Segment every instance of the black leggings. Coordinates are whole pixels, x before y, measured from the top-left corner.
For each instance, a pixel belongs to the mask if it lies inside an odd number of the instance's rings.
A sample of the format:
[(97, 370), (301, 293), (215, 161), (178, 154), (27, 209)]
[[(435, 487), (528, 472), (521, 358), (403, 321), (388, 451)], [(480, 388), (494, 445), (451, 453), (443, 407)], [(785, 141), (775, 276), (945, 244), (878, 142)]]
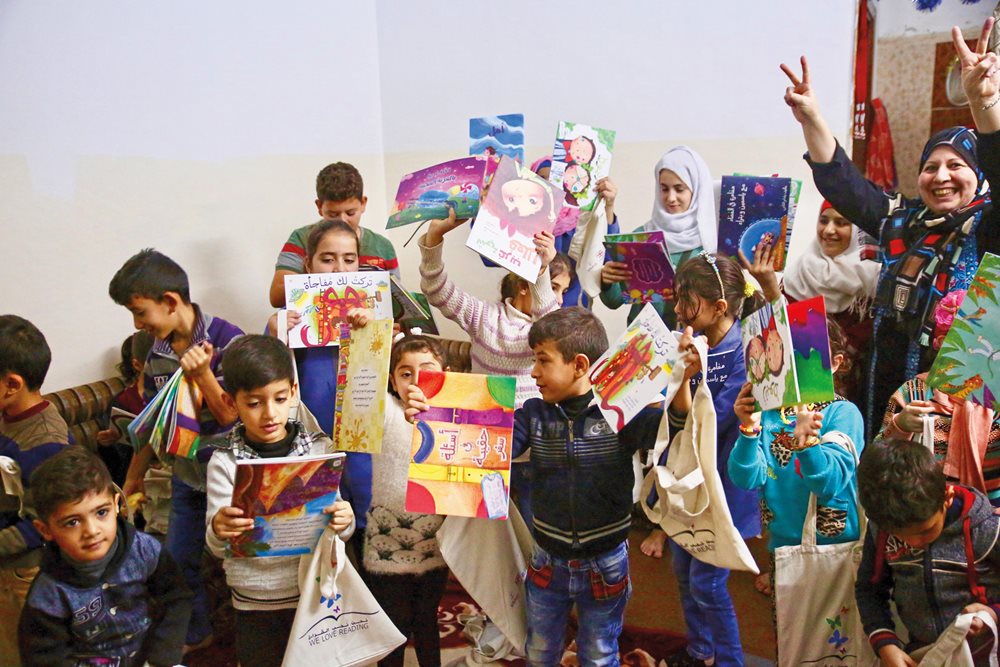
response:
[[(449, 570), (442, 568), (419, 574), (386, 575), (367, 572), (367, 582), (372, 593), (399, 631), (413, 642), (418, 662), (421, 667), (439, 667), (441, 663), (440, 650), (440, 638), (437, 617), (438, 607), (447, 583)], [(381, 660), (378, 665), (392, 667), (402, 667), (406, 643)]]
[(234, 620), (237, 658), (241, 667), (280, 667), (284, 656), (295, 615), (296, 610), (293, 608), (270, 611), (256, 610), (234, 610)]

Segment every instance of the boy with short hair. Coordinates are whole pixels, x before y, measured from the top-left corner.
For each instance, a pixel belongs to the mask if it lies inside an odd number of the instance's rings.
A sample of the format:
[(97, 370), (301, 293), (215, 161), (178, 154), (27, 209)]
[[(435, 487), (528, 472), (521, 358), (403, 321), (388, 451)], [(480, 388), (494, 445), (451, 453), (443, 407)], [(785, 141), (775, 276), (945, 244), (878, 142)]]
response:
[[(226, 346), (244, 332), (225, 320), (207, 315), (191, 300), (187, 274), (175, 261), (152, 249), (145, 249), (129, 259), (114, 276), (109, 286), (109, 294), (115, 302), (127, 308), (133, 315), (135, 328), (146, 331), (155, 339), (143, 369), (143, 397), (147, 404), (179, 367), (201, 389), (205, 404), (198, 415), (202, 438), (224, 432), (236, 419), (236, 411), (223, 400), (221, 356)], [(212, 448), (202, 447), (193, 460), (164, 455), (173, 467), (171, 510), (166, 546), (195, 596), (187, 640), (189, 651), (206, 645), (212, 641), (212, 627), (209, 619), (207, 594), (201, 576), (201, 557), (205, 547), (203, 526), (206, 508), (205, 469)], [(127, 497), (143, 490), (143, 480), (155, 452), (148, 445), (133, 456), (123, 489)]]
[(138, 531), (118, 512), (120, 499), (106, 466), (86, 448), (75, 446), (64, 449), (36, 469), (31, 478), (37, 518), (32, 522), (48, 543), (42, 556), (41, 571), (31, 587), (19, 627), (21, 653), (26, 665), (64, 665), (171, 666), (180, 662), (193, 597), (174, 562), (156, 539)]
[[(208, 511), (206, 515), (206, 541), (214, 556), (226, 557), (226, 543), (253, 527), (254, 519), (243, 517), (243, 510), (231, 506), (237, 464), (238, 460), (327, 454), (333, 450), (331, 440), (322, 433), (311, 433), (299, 422), (288, 417), (296, 396), (293, 362), (288, 348), (273, 336), (247, 335), (233, 343), (224, 355), (227, 385), (225, 400), (238, 412), (239, 420), (225, 443), (219, 444), (208, 466)], [(226, 558), (223, 563), (235, 610), (237, 658), (241, 664), (261, 667), (281, 665), (299, 597), (298, 572), (301, 556), (273, 556), (265, 558)], [(345, 541), (353, 531), (354, 516), (349, 503), (339, 500), (324, 510), (331, 514), (331, 525)]]
[[(859, 614), (870, 641), (885, 666), (910, 664), (909, 651), (934, 642), (959, 613), (986, 610), (996, 619), (1000, 608), (1000, 519), (986, 496), (975, 488), (947, 484), (943, 470), (930, 451), (918, 442), (883, 439), (867, 447), (857, 470), (859, 495), (870, 521), (855, 588)], [(889, 599), (895, 600), (901, 621), (909, 632), (910, 644), (906, 645), (896, 636)], [(985, 626), (977, 618), (972, 629), (977, 635)], [(969, 637), (976, 658), (986, 658), (975, 653), (978, 643)], [(992, 634), (986, 631), (985, 643), (992, 647)]]
[[(363, 178), (354, 166), (343, 162), (328, 164), (318, 173), (316, 184), (317, 198), (315, 202), (319, 214), (323, 220), (341, 219), (349, 224), (357, 233), (359, 240), (359, 264), (390, 272), (399, 280), (400, 275), (396, 253), (392, 244), (387, 238), (370, 229), (361, 227), (361, 217), (366, 208), (368, 198), (363, 194)], [(306, 241), (315, 223), (293, 230), (278, 256), (269, 293), (271, 305), (277, 308), (285, 307), (284, 276), (305, 273)]]
[[(42, 398), (41, 388), (51, 361), (50, 349), (42, 333), (30, 321), (15, 315), (1, 315), (0, 320), (0, 446), (0, 456), (9, 459), (0, 465), (5, 484), (0, 485), (0, 619), (0, 665), (20, 665), (17, 636), (18, 620), (32, 581), (36, 576), (41, 559), (42, 538), (30, 520), (34, 511), (31, 493), (30, 475), (40, 464), (63, 449), (70, 441), (69, 429), (55, 406)], [(9, 485), (22, 486), (24, 497), (3, 492)]]

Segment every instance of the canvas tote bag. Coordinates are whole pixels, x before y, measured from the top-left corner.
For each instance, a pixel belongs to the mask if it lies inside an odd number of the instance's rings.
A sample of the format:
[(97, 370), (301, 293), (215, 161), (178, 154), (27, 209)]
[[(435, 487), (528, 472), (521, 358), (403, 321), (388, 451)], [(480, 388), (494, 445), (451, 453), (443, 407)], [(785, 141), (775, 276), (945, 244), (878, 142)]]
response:
[[(832, 662), (845, 667), (866, 667), (878, 665), (880, 661), (871, 647), (858, 614), (854, 590), (857, 568), (860, 562), (867, 525), (860, 503), (856, 501), (861, 530), (859, 540), (838, 544), (816, 545), (817, 498), (810, 494), (806, 516), (803, 524), (801, 545), (779, 546), (775, 551), (775, 589), (779, 667)], [(840, 433), (834, 432), (823, 436), (823, 442), (832, 442), (847, 449), (857, 459), (856, 449), (850, 439)]]
[(583, 292), (593, 299), (602, 292), (601, 271), (605, 262), (605, 248), (603, 244), (608, 230), (608, 223), (603, 198), (598, 198), (595, 202), (592, 211), (581, 212), (577, 225), (576, 231), (567, 253), (576, 263), (576, 273)]
[(300, 597), (282, 665), (286, 667), (349, 667), (372, 664), (383, 658), (406, 641), (384, 612), (347, 558), (344, 542), (338, 538), (332, 529), (326, 528), (312, 557), (301, 558), (299, 573)]
[[(687, 416), (684, 428), (671, 440), (667, 412), (663, 415), (653, 453), (654, 465), (644, 480), (642, 496), (647, 499), (655, 488), (658, 499), (652, 508), (644, 501), (642, 506), (650, 520), (660, 525), (670, 539), (697, 559), (720, 568), (750, 571), (756, 574), (758, 569), (746, 544), (733, 523), (716, 463), (716, 414), (711, 394), (704, 374), (693, 396), (692, 408)], [(677, 363), (668, 385), (665, 404), (669, 404), (683, 381), (683, 366)], [(694, 339), (695, 347), (700, 357), (702, 368), (706, 368), (707, 344), (703, 337)]]
[(910, 656), (915, 659), (920, 658), (919, 667), (975, 667), (973, 657), (966, 639), (974, 618), (980, 618), (992, 634), (993, 640), (993, 647), (990, 653), (989, 662), (990, 667), (998, 667), (997, 649), (997, 628), (991, 616), (984, 611), (973, 613), (960, 614), (932, 645), (913, 652)]

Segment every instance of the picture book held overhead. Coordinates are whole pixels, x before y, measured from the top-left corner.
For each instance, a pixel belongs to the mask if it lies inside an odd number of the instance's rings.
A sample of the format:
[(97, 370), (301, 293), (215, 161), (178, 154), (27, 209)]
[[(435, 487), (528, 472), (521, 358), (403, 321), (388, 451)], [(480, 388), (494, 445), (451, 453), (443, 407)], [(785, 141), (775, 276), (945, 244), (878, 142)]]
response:
[(505, 114), (501, 115), (471, 118), (469, 122), (469, 155), (506, 156), (524, 164), (524, 114)]
[(765, 242), (775, 249), (774, 267), (777, 272), (783, 270), (790, 236), (798, 189), (790, 178), (748, 176), (741, 175), (722, 177), (719, 223), (718, 252), (737, 258), (741, 252), (751, 263), (758, 245)]
[(571, 209), (586, 211), (592, 210), (597, 199), (596, 185), (599, 180), (609, 175), (616, 133), (612, 130), (607, 130), (573, 122), (561, 121), (558, 126), (552, 156), (552, 162), (549, 179), (562, 190), (565, 205)]
[(404, 175), (400, 182), (386, 228), (391, 229), (413, 223), (448, 217), (449, 209), (454, 209), (457, 218), (467, 218), (475, 216), (479, 208), (488, 161), (485, 157), (467, 157), (446, 162)]

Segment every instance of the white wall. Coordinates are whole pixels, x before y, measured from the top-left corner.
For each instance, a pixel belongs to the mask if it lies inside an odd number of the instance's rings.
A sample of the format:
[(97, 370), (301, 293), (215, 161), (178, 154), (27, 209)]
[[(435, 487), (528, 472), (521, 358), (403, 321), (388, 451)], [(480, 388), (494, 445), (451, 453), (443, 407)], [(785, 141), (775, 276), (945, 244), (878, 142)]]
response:
[[(8, 0), (0, 5), (0, 219), (5, 238), (0, 271), (0, 311), (25, 315), (44, 330), (55, 353), (46, 391), (109, 375), (119, 342), (132, 329), (129, 315), (106, 297), (108, 280), (125, 259), (139, 248), (154, 244), (188, 269), (196, 301), (248, 329), (257, 330), (268, 311), (266, 294), (276, 253), (291, 228), (315, 220), (313, 183), (317, 169), (334, 160), (353, 161), (363, 172), (370, 201), (364, 224), (380, 231), (401, 174), (467, 152), (467, 119), (490, 113), (525, 112), (530, 157), (548, 152), (558, 120), (569, 119), (619, 130), (612, 174), (621, 188), (618, 210), (627, 229), (647, 220), (653, 196), (652, 166), (664, 149), (686, 142), (704, 154), (716, 177), (735, 171), (786, 174), (808, 179), (801, 136), (781, 98), (786, 82), (777, 65), (810, 55), (815, 84), (836, 136), (847, 138), (855, 19), (853, 0), (828, 0), (803, 12), (798, 2), (750, 3), (734, 0), (709, 4), (651, 0), (618, 4), (581, 0), (567, 16), (548, 3), (513, 0), (500, 4), (390, 0), (362, 3), (173, 0), (156, 4), (119, 1)], [(456, 236), (449, 244), (446, 260), (473, 292), (494, 299), (499, 272), (486, 272)], [(416, 248), (399, 248), (412, 229), (392, 231), (407, 282), (416, 286)], [(808, 236), (819, 200), (809, 184), (794, 244)], [(621, 330), (624, 312), (608, 319), (610, 330)]]
[[(964, 30), (972, 28), (981, 28), (986, 18), (991, 15), (996, 3), (991, 0), (980, 0), (972, 4), (967, 4), (959, 0), (944, 0), (932, 11), (919, 11), (913, 0), (877, 0), (876, 32), (878, 37), (912, 36), (935, 33), (950, 33), (951, 28), (956, 25)], [(979, 31), (974, 31), (977, 36)]]

